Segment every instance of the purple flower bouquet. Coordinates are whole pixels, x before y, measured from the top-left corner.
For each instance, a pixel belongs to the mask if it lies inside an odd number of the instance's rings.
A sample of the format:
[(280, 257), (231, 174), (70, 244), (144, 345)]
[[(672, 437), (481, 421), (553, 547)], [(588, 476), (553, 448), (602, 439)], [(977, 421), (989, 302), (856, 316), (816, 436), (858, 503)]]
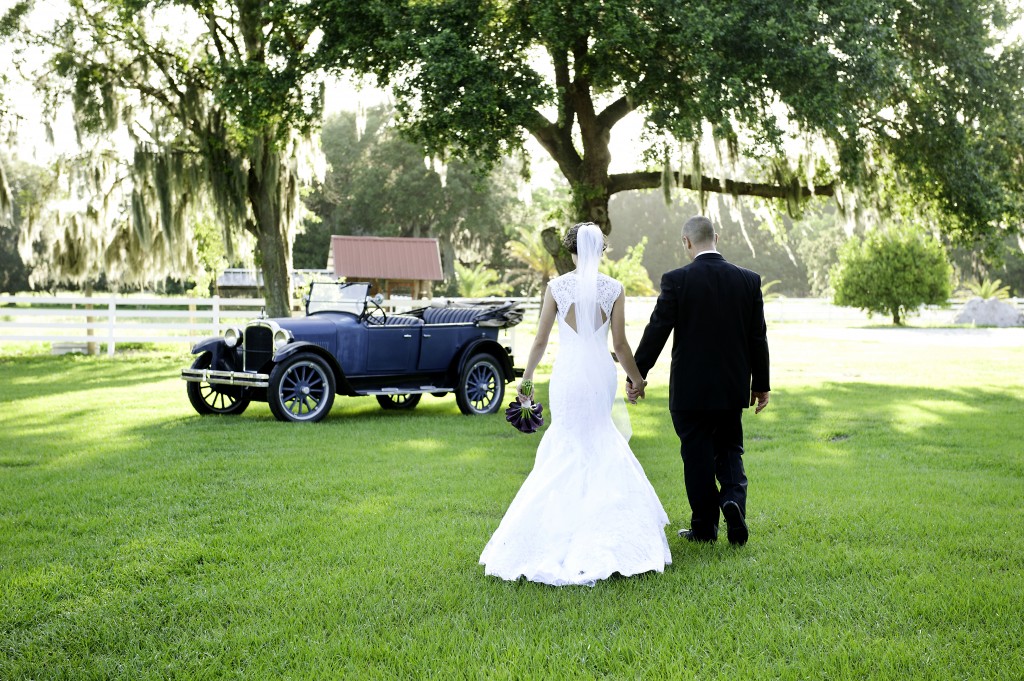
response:
[(505, 413), (506, 420), (515, 428), (524, 433), (535, 433), (543, 424), (543, 407), (541, 403), (528, 401), (521, 404), (516, 398), (509, 406)]

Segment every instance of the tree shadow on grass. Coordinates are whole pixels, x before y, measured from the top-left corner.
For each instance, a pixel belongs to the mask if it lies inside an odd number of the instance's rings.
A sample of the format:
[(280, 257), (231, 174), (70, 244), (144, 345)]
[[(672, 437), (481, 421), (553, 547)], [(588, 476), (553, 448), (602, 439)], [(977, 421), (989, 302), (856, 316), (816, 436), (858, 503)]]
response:
[(182, 367), (176, 359), (167, 357), (115, 359), (68, 354), (57, 356), (0, 357), (0, 403), (26, 399), (39, 398), (86, 390), (127, 387), (137, 385), (144, 389), (145, 385), (179, 376)]
[[(1013, 448), (1024, 436), (1024, 400), (1014, 390), (985, 388), (937, 388), (866, 383), (825, 383), (818, 387), (774, 392), (767, 410), (757, 416), (747, 409), (743, 417), (746, 455), (757, 455), (759, 451), (785, 452), (798, 457), (800, 446), (811, 445), (847, 449), (851, 457), (846, 463), (856, 463), (857, 456), (871, 454), (858, 448), (864, 444), (898, 448), (905, 446), (915, 447), (956, 448), (991, 440)], [(647, 400), (647, 413), (640, 416), (633, 414), (634, 437), (631, 443), (635, 450), (669, 441), (678, 445), (671, 427), (666, 397), (656, 394)]]
[[(1018, 454), (1024, 437), (1024, 401), (1016, 390), (978, 387), (944, 388), (856, 383), (828, 383), (813, 387), (774, 392), (768, 410), (756, 416), (749, 410), (744, 414), (745, 466), (750, 481), (748, 515), (752, 530), (753, 553), (763, 550), (763, 541), (807, 541), (815, 552), (829, 542), (889, 542), (894, 537), (920, 538), (933, 535), (936, 527), (975, 532), (979, 527), (998, 527), (1006, 500), (1024, 495), (1024, 459)], [(658, 417), (634, 419), (633, 447), (671, 517), (684, 528), (689, 518), (678, 445), (669, 420), (666, 398), (656, 392), (648, 405)], [(674, 543), (673, 554), (700, 557), (701, 547)]]

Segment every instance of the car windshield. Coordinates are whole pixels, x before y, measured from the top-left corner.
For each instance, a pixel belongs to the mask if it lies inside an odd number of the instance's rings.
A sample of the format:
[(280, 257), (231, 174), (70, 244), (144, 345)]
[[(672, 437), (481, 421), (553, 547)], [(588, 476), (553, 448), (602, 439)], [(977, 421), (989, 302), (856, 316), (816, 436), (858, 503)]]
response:
[(307, 307), (307, 314), (325, 311), (335, 311), (348, 312), (358, 315), (362, 314), (365, 308), (367, 293), (370, 285), (366, 283), (332, 283), (316, 282), (311, 285)]

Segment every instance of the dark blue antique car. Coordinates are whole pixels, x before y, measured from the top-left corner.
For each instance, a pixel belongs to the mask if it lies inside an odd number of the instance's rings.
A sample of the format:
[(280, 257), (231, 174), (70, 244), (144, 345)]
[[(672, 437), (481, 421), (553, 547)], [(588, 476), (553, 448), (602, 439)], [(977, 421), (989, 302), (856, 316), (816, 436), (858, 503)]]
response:
[(377, 298), (368, 298), (369, 283), (314, 283), (306, 300), (305, 318), (254, 319), (244, 328), (228, 328), (222, 336), (201, 341), (191, 351), (198, 356), (191, 367), (182, 371), (191, 405), (201, 414), (241, 414), (253, 400), (267, 402), (278, 420), (313, 422), (323, 419), (331, 409), (336, 394), (352, 396), (374, 395), (384, 409), (412, 409), (424, 393), (441, 397), (452, 391), (463, 414), (491, 414), (501, 408), (506, 384), (523, 372), (514, 368), (510, 349), (498, 343), (498, 330), (520, 323), (523, 311), (515, 302), (504, 302), (425, 307), (400, 314), (386, 314)]

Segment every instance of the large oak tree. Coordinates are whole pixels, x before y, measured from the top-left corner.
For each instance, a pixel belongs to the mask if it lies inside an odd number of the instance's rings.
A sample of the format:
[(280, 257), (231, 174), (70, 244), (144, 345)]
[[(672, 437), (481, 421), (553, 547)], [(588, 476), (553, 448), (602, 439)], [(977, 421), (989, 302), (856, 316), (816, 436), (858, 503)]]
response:
[[(822, 0), (800, 3), (778, 0), (313, 0), (324, 35), (321, 52), (329, 66), (370, 73), (394, 90), (407, 132), (435, 153), (454, 153), (492, 161), (521, 146), (528, 133), (548, 152), (572, 187), (577, 216), (610, 228), (607, 208), (610, 195), (632, 189), (676, 186), (700, 192), (777, 199), (794, 213), (807, 197), (836, 195), (850, 209), (856, 192), (882, 206), (893, 193), (912, 193), (917, 201), (939, 207), (947, 233), (974, 239), (1020, 224), (1022, 176), (1021, 48), (999, 44), (997, 33), (1010, 19), (1002, 2), (947, 0)], [(633, 173), (610, 173), (610, 142), (618, 124), (634, 110), (644, 117), (648, 143), (646, 162)], [(706, 151), (709, 137), (721, 148), (722, 163)]]
[[(69, 94), (74, 107), (77, 133), (88, 150), (96, 137), (125, 130), (134, 145), (134, 156), (125, 164), (107, 154), (86, 184), (104, 200), (91, 199), (89, 207), (104, 204), (104, 210), (92, 209), (76, 218), (69, 239), (91, 223), (127, 221), (133, 231), (121, 242), (142, 268), (150, 266), (147, 256), (160, 249), (191, 253), (191, 221), (211, 213), (220, 221), (230, 244), (233, 229), (241, 228), (253, 236), (266, 287), (268, 313), (288, 316), (291, 308), (291, 246), (301, 214), (300, 188), (308, 181), (318, 158), (312, 141), (320, 120), (323, 98), (322, 79), (312, 57), (316, 44), (306, 4), (263, 0), (66, 0), (66, 14), (56, 17), (49, 30), (32, 32), (26, 23), (22, 37), (33, 47), (50, 51), (49, 70), (39, 75), (52, 101)], [(129, 199), (118, 203), (107, 200), (113, 186), (122, 187)]]

